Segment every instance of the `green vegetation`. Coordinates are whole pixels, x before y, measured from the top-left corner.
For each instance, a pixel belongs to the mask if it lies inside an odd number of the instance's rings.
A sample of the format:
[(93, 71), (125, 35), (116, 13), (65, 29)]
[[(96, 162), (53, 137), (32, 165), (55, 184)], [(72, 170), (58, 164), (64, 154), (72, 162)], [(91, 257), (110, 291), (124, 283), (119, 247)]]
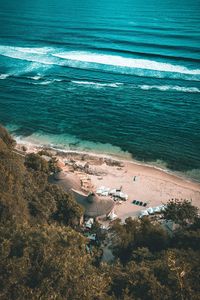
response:
[(145, 217), (141, 220), (133, 220), (130, 218), (126, 220), (125, 224), (121, 224), (117, 219), (111, 228), (112, 238), (112, 246), (114, 255), (121, 263), (114, 266), (114, 272), (112, 276), (112, 286), (111, 288), (114, 293), (116, 299), (179, 299), (183, 300), (190, 299), (199, 299), (200, 293), (200, 287), (198, 279), (200, 272), (200, 258), (199, 254), (200, 231), (199, 222), (194, 224), (190, 227), (176, 231), (172, 237), (158, 223), (154, 224)]
[[(5, 129), (0, 126), (0, 286), (0, 299), (7, 300), (41, 299), (47, 300), (52, 299), (115, 300), (160, 300), (196, 300), (200, 298), (200, 287), (199, 283), (200, 267), (200, 221), (195, 207), (189, 201), (170, 201), (163, 215), (167, 220), (172, 220), (178, 225), (173, 234), (169, 233), (156, 221), (152, 221), (145, 217), (138, 220), (128, 218), (123, 225), (119, 220), (114, 221), (109, 233), (109, 237), (112, 242), (112, 250), (115, 258), (112, 264), (101, 263), (101, 245), (95, 247), (92, 255), (86, 251), (87, 239), (81, 234), (80, 221), (83, 214), (82, 208), (75, 202), (73, 198), (57, 186), (48, 183), (48, 175), (56, 169), (56, 160), (53, 161), (54, 169), (50, 163), (42, 158), (46, 153), (26, 155), (25, 158), (12, 151), (15, 143)], [(92, 229), (92, 233), (97, 233), (100, 241), (104, 240), (105, 234), (101, 232), (100, 226), (96, 222)]]
[(60, 169), (57, 165), (57, 161), (56, 158), (50, 156), (46, 156), (50, 159), (47, 161), (40, 156), (45, 155), (48, 153), (45, 151), (41, 151), (37, 154), (33, 153), (27, 154), (25, 160), (25, 164), (28, 169), (31, 169), (37, 171), (41, 171), (45, 173), (50, 174), (51, 172), (55, 173), (60, 171)]
[(170, 220), (174, 221), (174, 223), (178, 224), (181, 226), (188, 226), (186, 225), (191, 224), (197, 219), (198, 213), (198, 209), (191, 204), (191, 201), (187, 200), (180, 201), (179, 199), (174, 199), (176, 200), (170, 200), (164, 212), (163, 212), (165, 220)]

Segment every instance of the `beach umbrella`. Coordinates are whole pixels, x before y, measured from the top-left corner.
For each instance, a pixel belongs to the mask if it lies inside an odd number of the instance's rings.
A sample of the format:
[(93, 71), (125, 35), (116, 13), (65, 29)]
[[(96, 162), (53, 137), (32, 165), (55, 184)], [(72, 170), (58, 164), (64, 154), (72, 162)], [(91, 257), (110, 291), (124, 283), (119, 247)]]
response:
[(140, 216), (145, 216), (149, 215), (148, 211), (146, 210), (140, 212)]
[(147, 211), (149, 214), (153, 214), (154, 212), (153, 208), (151, 207), (150, 206), (147, 210)]
[(160, 206), (158, 206), (153, 209), (155, 213), (156, 212), (160, 212), (161, 210)]

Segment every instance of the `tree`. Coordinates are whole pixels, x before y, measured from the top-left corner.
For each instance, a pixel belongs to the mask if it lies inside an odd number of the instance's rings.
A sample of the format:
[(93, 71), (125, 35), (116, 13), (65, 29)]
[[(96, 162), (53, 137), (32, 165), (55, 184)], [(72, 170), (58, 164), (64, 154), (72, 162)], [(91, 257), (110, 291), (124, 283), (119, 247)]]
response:
[(50, 159), (48, 161), (49, 171), (55, 173), (56, 173), (60, 171), (61, 171), (61, 169), (58, 165), (58, 161), (56, 157), (53, 157), (52, 153), (49, 152), (49, 151), (42, 149), (44, 150), (40, 150), (37, 154), (41, 156), (46, 156)]
[(110, 287), (109, 294), (113, 296), (114, 299), (127, 300), (133, 299), (152, 300), (162, 299), (165, 300), (195, 300), (199, 299), (199, 280), (198, 280), (200, 272), (200, 259), (199, 252), (190, 250), (184, 250), (170, 249), (152, 254), (147, 249), (143, 248), (134, 251), (134, 256), (127, 264), (123, 265), (116, 261), (112, 267), (111, 265), (108, 271), (112, 279)]
[(121, 300), (132, 299), (137, 300), (135, 299), (150, 300), (171, 300), (168, 289), (164, 284), (161, 284), (158, 278), (154, 275), (154, 271), (150, 264), (145, 262), (137, 263), (134, 261), (130, 261), (127, 265), (123, 266), (119, 264), (114, 265), (111, 269), (110, 273), (112, 277), (111, 287), (109, 293), (113, 295), (114, 299)]
[(131, 256), (135, 239), (136, 233), (139, 226), (139, 222), (138, 220), (134, 220), (130, 218), (127, 218), (124, 224), (122, 224), (120, 219), (115, 220), (112, 224), (110, 231), (111, 235), (111, 239), (112, 243), (111, 247), (113, 254), (123, 262), (125, 262), (129, 260)]
[(5, 143), (8, 148), (12, 148), (14, 147), (16, 143), (15, 141), (8, 132), (5, 128), (0, 125), (0, 140), (1, 140)]
[[(189, 203), (169, 203), (165, 213), (167, 218), (173, 218), (183, 226), (170, 237), (160, 224), (152, 221), (148, 218), (136, 219), (127, 218), (123, 225), (120, 220), (114, 221), (109, 233), (112, 243), (112, 249), (116, 259), (112, 265), (101, 262), (101, 250), (93, 247), (92, 256), (86, 253), (86, 239), (80, 232), (79, 221), (84, 211), (74, 200), (72, 196), (67, 194), (57, 186), (48, 183), (48, 176), (51, 169), (49, 164), (39, 156), (34, 154), (28, 155), (25, 159), (12, 151), (13, 144), (7, 132), (0, 129), (0, 286), (0, 300), (51, 299), (116, 300), (196, 300), (200, 298), (199, 292), (200, 260), (199, 246), (200, 236), (200, 220), (197, 216), (197, 210)], [(99, 224), (95, 223), (92, 230), (102, 240)]]
[(171, 200), (168, 202), (166, 207), (163, 213), (164, 218), (167, 220), (171, 220), (175, 223), (181, 226), (185, 226), (189, 224), (192, 224), (198, 216), (198, 208), (192, 205), (191, 201), (187, 200), (179, 201), (181, 200), (176, 199), (175, 200)]
[(25, 158), (25, 166), (29, 169), (31, 169), (35, 171), (41, 171), (48, 174), (49, 173), (49, 169), (48, 162), (43, 159), (40, 155), (33, 153), (29, 153), (31, 154), (27, 154)]
[(117, 257), (124, 263), (130, 260), (132, 256), (133, 251), (138, 248), (145, 247), (152, 251), (160, 251), (166, 248), (169, 242), (169, 237), (166, 231), (161, 227), (159, 223), (153, 224), (149, 219), (145, 218), (134, 220), (128, 217), (123, 225), (120, 220), (116, 220), (113, 224), (111, 228), (112, 240), (112, 246), (113, 254)]
[(52, 194), (53, 194), (57, 209), (56, 210), (52, 217), (61, 224), (74, 226), (80, 224), (80, 220), (84, 213), (83, 209), (80, 205), (76, 203), (73, 197), (69, 194), (67, 194), (57, 186), (55, 185), (49, 185), (48, 187), (48, 191)]
[(91, 265), (91, 258), (86, 254), (85, 247), (85, 238), (80, 234), (68, 227), (53, 225), (30, 226), (26, 224), (22, 226), (15, 226), (7, 224), (7, 228), (0, 226), (0, 297), (2, 300), (11, 299), (15, 300), (28, 299), (33, 300), (42, 299), (46, 300), (51, 299), (81, 299), (85, 300), (102, 299), (110, 299), (106, 295), (108, 284), (107, 276)]

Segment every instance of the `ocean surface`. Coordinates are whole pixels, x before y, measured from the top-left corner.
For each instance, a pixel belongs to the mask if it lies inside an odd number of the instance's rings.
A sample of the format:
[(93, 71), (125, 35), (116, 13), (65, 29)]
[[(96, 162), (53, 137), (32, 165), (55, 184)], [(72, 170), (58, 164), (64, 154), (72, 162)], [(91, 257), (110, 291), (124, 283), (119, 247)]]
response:
[(177, 171), (183, 172), (189, 176), (200, 180), (200, 0), (164, 0), (134, 0), (101, 0), (97, 1), (85, 0), (36, 0), (32, 1), (0, 0), (0, 123), (8, 127), (18, 139), (28, 142), (50, 145), (62, 149), (71, 149), (111, 154), (159, 165)]

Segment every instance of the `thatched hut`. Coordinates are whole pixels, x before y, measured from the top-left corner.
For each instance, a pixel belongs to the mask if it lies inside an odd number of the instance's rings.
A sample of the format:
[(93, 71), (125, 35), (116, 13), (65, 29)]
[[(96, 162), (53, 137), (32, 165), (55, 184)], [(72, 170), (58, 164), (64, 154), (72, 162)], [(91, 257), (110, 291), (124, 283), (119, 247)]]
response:
[(76, 175), (71, 173), (60, 172), (55, 174), (50, 178), (50, 182), (58, 185), (63, 188), (64, 191), (68, 193), (72, 193), (75, 199), (80, 205), (84, 207), (85, 211), (85, 216), (90, 217), (97, 218), (95, 217), (105, 216), (111, 212), (114, 207), (115, 203), (112, 199), (103, 197), (99, 197), (98, 195), (94, 193), (86, 194), (81, 191), (81, 180)]
[(74, 189), (80, 191), (81, 189), (81, 182), (79, 178), (74, 174), (70, 173), (66, 173), (62, 171), (55, 174), (50, 178), (50, 182), (58, 185), (63, 188), (64, 191), (68, 193), (72, 191), (72, 189)]
[(98, 196), (94, 193), (90, 193), (89, 195), (85, 195), (82, 193), (77, 192), (79, 191), (73, 191), (74, 195), (75, 198), (78, 203), (84, 207), (85, 211), (85, 216), (90, 217), (96, 218), (97, 217), (101, 217), (105, 216), (111, 212), (114, 207), (115, 203), (112, 199), (106, 199)]

